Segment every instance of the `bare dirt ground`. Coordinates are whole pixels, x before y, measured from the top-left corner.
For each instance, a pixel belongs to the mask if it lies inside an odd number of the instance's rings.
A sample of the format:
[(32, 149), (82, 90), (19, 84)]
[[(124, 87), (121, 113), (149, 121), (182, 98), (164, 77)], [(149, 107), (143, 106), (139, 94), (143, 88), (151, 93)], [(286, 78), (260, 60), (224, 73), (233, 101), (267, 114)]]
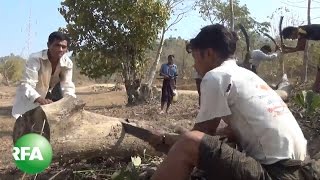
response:
[[(77, 92), (77, 96), (86, 102), (85, 109), (91, 111), (101, 114), (111, 116), (122, 118), (149, 120), (156, 121), (154, 122), (160, 126), (164, 123), (169, 122), (186, 123), (182, 120), (189, 120), (195, 118), (198, 108), (197, 96), (197, 91), (187, 90), (180, 90), (184, 95), (179, 95), (179, 102), (174, 103), (170, 111), (170, 115), (159, 115), (160, 104), (156, 99), (147, 105), (139, 105), (130, 107), (126, 106), (126, 92), (122, 90), (118, 91), (110, 91), (114, 85), (112, 84), (97, 84), (93, 85), (77, 87), (76, 92)], [(11, 157), (12, 143), (11, 135), (14, 124), (14, 120), (11, 116), (11, 110), (15, 92), (15, 87), (10, 87), (2, 86), (0, 89), (0, 145), (0, 180), (5, 179), (15, 179), (23, 175), (15, 168), (12, 159), (7, 157)], [(52, 174), (62, 168), (62, 165), (53, 166), (54, 171)], [(192, 85), (183, 85), (184, 89), (193, 88)], [(79, 167), (73, 167), (72, 170), (79, 169)], [(82, 163), (80, 169), (84, 168)], [(191, 127), (192, 123), (187, 125)]]
[[(190, 83), (178, 84), (179, 94), (179, 98), (178, 102), (174, 103), (168, 115), (160, 115), (158, 114), (160, 106), (159, 101), (155, 100), (146, 105), (126, 106), (126, 95), (125, 91), (110, 91), (110, 84), (100, 84), (87, 86), (77, 87), (77, 96), (85, 101), (86, 103), (85, 109), (94, 112), (105, 115), (123, 118), (147, 120), (151, 121), (160, 126), (165, 123), (171, 122), (176, 122), (178, 125), (188, 123), (187, 126), (192, 127), (193, 124), (186, 122), (195, 118), (198, 110), (198, 100), (197, 93), (193, 82)], [(11, 111), (13, 99), (15, 91), (15, 87), (0, 87), (0, 173), (0, 180), (5, 179), (14, 179), (22, 177), (22, 173), (15, 168), (12, 159), (3, 157), (11, 157), (12, 142), (11, 135), (14, 123), (14, 120), (11, 116)], [(108, 158), (104, 159), (85, 160), (80, 163), (78, 162), (71, 162), (68, 164), (53, 164), (46, 172), (39, 175), (37, 179), (48, 179), (58, 172), (64, 171), (54, 179), (110, 179), (110, 174), (91, 173), (93, 169), (98, 170), (94, 172), (107, 172), (102, 169), (108, 169), (107, 173), (114, 170), (120, 164), (112, 158)], [(296, 115), (300, 125), (304, 132), (307, 139), (311, 139), (319, 135), (320, 124), (319, 120), (315, 127), (310, 128), (310, 123), (301, 119), (297, 113)], [(81, 176), (77, 176), (80, 172)]]

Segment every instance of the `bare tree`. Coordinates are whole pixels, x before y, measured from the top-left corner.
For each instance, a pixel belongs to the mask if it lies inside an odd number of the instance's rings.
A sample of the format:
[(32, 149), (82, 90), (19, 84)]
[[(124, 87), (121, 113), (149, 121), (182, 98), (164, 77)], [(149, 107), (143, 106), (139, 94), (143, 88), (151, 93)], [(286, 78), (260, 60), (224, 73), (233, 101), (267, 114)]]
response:
[[(308, 55), (309, 47), (309, 42), (307, 41), (305, 46), (303, 62), (303, 67), (304, 67), (302, 72), (301, 74), (301, 78), (302, 82), (307, 82), (308, 78), (308, 69), (309, 53)], [(308, 25), (312, 24), (311, 23), (310, 10), (311, 4), (311, 0), (308, 0), (308, 6), (307, 15)]]
[(3, 59), (0, 65), (0, 75), (1, 73), (5, 81), (6, 82), (4, 82), (6, 86), (9, 86), (10, 85), (9, 74), (9, 70), (10, 72), (13, 67), (13, 64), (9, 63), (9, 59)]
[(187, 12), (189, 12), (192, 8), (191, 6), (185, 5), (187, 6), (181, 8), (181, 6), (184, 6), (185, 0), (166, 0), (166, 7), (169, 9), (170, 15), (174, 15), (176, 16), (174, 20), (168, 25), (162, 28), (159, 45), (157, 51), (155, 59), (151, 67), (150, 68), (148, 75), (146, 78), (146, 83), (149, 89), (151, 89), (151, 86), (153, 82), (157, 69), (157, 67), (160, 61), (161, 54), (163, 49), (164, 39), (165, 33), (171, 28), (182, 20)]
[(231, 27), (231, 30), (234, 31), (234, 13), (233, 4), (233, 0), (229, 0), (230, 5), (231, 17), (231, 21), (230, 19), (231, 25), (230, 23)]

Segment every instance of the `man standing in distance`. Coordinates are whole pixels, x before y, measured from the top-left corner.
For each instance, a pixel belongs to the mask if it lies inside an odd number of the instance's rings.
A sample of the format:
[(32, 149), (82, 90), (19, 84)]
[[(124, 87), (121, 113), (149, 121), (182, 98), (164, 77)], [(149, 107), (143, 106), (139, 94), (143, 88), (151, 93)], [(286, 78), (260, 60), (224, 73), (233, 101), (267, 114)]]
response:
[(177, 66), (173, 63), (174, 59), (174, 55), (169, 55), (168, 58), (168, 62), (164, 64), (162, 64), (160, 71), (160, 76), (163, 76), (162, 94), (161, 97), (161, 110), (160, 114), (163, 114), (164, 112), (164, 105), (167, 104), (166, 111), (167, 114), (169, 109), (169, 108), (172, 102), (174, 94), (174, 90), (176, 89), (176, 84), (177, 70)]

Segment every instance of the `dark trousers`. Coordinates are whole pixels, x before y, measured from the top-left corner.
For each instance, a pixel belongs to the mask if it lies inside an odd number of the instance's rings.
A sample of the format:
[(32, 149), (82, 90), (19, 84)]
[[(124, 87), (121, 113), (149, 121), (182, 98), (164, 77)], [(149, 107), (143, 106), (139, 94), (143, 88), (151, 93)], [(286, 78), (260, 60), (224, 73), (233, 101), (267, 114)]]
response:
[(63, 98), (62, 90), (61, 87), (60, 82), (56, 84), (52, 90), (52, 91), (47, 93), (46, 98), (47, 99), (49, 99), (53, 101), (54, 102), (59, 100)]
[(164, 102), (171, 103), (173, 98), (174, 94), (173, 90), (175, 89), (175, 83), (176, 81), (177, 80), (169, 78), (171, 79), (164, 79), (163, 82), (162, 89), (161, 102)]
[(226, 139), (218, 136), (213, 136), (205, 135), (202, 140), (199, 149), (199, 163), (197, 168), (204, 171), (206, 179), (237, 180), (320, 180), (320, 161), (310, 160), (301, 161), (297, 160), (283, 160), (271, 165), (263, 165), (253, 158), (233, 148), (226, 143)]

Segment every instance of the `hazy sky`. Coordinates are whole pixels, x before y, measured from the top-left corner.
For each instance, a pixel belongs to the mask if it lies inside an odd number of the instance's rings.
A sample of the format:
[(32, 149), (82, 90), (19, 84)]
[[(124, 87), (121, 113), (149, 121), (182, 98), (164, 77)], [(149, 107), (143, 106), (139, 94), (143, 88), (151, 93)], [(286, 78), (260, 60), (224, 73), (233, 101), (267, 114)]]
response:
[[(1, 0), (0, 5), (0, 17), (2, 17), (2, 23), (0, 37), (1, 44), (0, 47), (0, 56), (4, 56), (12, 53), (26, 57), (30, 53), (44, 49), (46, 46), (48, 35), (60, 27), (64, 27), (66, 23), (65, 23), (64, 19), (57, 10), (60, 5), (61, 0)], [(246, 4), (250, 11), (252, 16), (256, 18), (259, 21), (271, 21), (266, 17), (271, 15), (278, 7), (286, 7), (290, 9), (293, 14), (299, 16), (302, 21), (306, 21), (307, 8), (306, 10), (307, 3), (306, 0), (240, 0), (240, 4)], [(197, 11), (192, 11), (187, 14), (185, 18), (172, 28), (177, 30), (175, 31), (171, 31), (166, 34), (167, 37), (171, 36), (175, 37), (179, 36), (185, 39), (189, 39), (195, 36), (199, 32), (200, 28), (210, 23), (203, 21)], [(312, 23), (320, 23), (320, 0), (312, 0), (312, 8), (311, 13)]]

